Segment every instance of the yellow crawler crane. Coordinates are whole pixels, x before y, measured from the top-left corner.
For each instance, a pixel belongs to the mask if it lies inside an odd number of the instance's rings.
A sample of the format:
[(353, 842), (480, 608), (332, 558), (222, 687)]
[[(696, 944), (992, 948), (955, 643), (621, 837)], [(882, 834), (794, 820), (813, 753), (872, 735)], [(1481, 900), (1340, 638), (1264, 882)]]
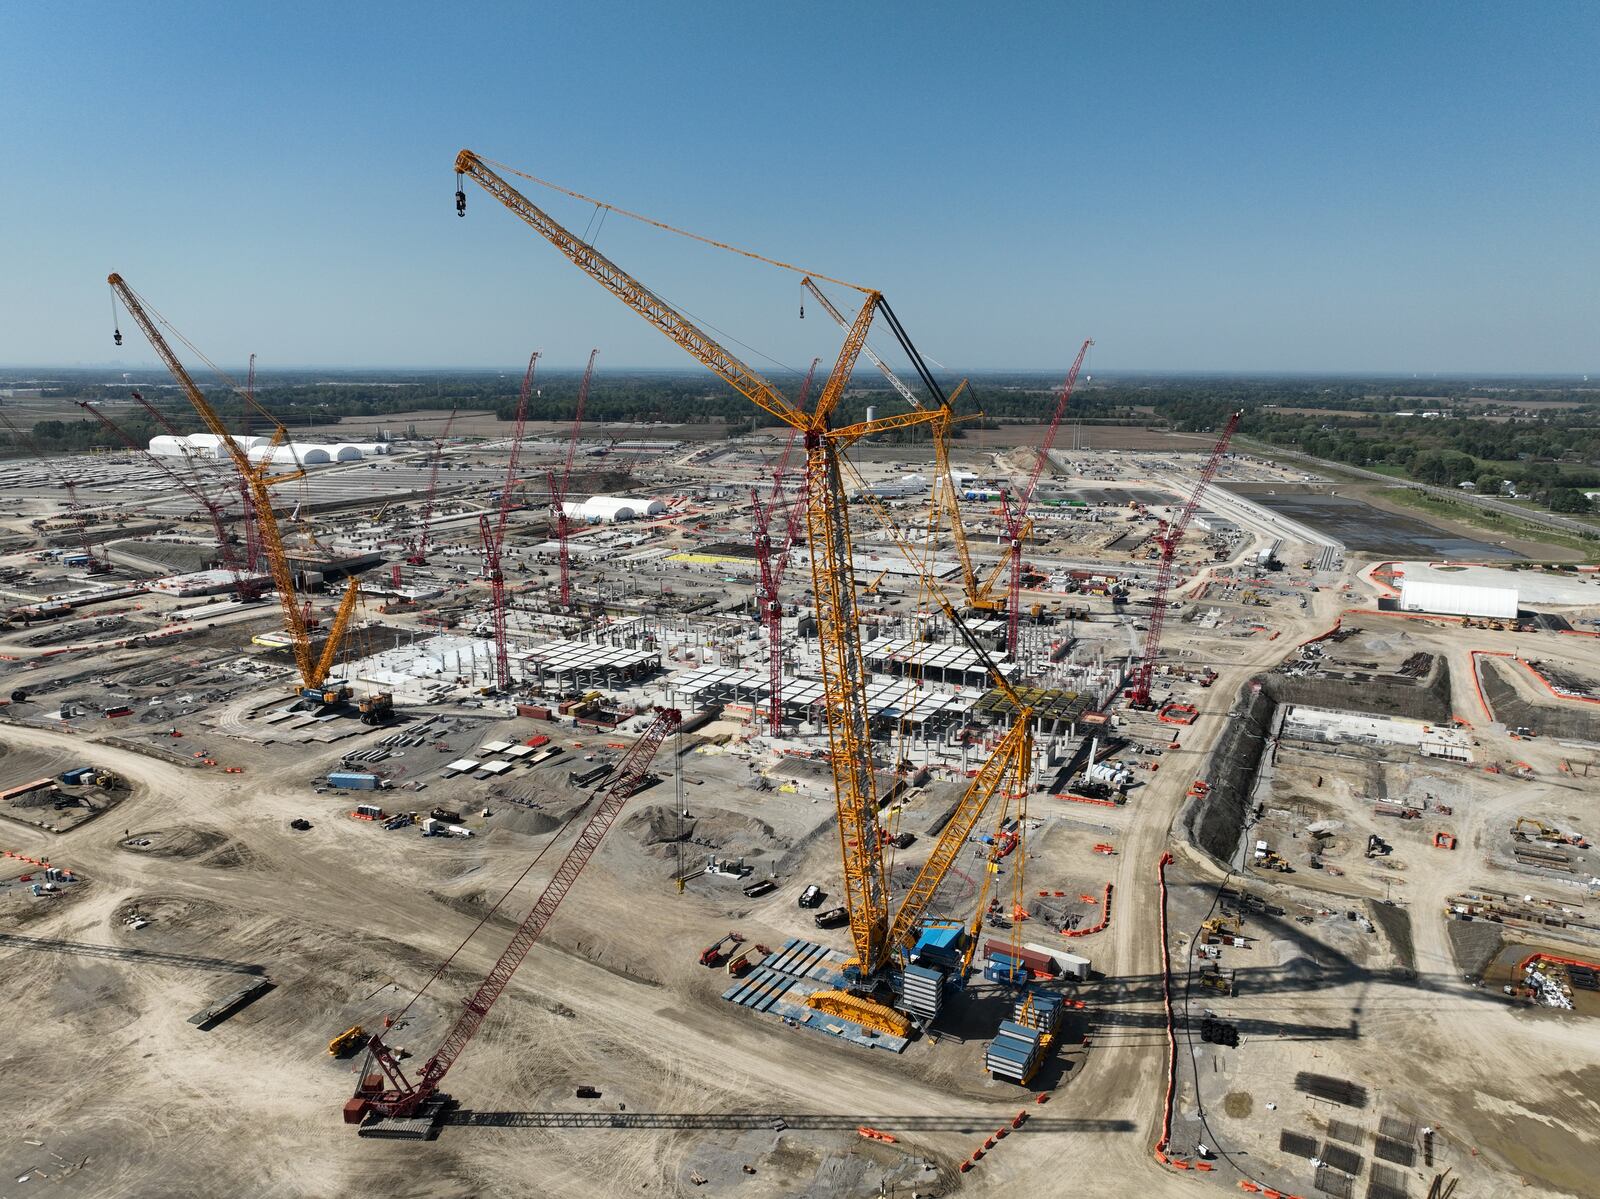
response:
[[(1003, 558), (997, 562), (987, 578), (979, 580), (972, 562), (949, 454), (949, 443), (954, 425), (977, 416), (959, 417), (954, 414), (954, 404), (968, 385), (965, 379), (945, 398), (930, 376), (927, 381), (938, 402), (930, 426), (935, 453), (936, 465), (931, 487), (929, 514), (929, 534), (942, 528), (949, 530), (960, 569), (965, 602), (970, 611), (997, 612), (1005, 609), (1005, 597), (995, 598), (996, 583), (1005, 574), (1006, 562)], [(921, 410), (923, 405), (913, 390), (868, 346), (863, 346), (863, 352), (912, 410)], [(842, 328), (848, 330), (851, 322), (808, 275), (801, 283), (830, 317)]]
[[(847, 500), (842, 477), (842, 452), (862, 436), (934, 422), (938, 413), (920, 410), (838, 428), (830, 423), (883, 300), (877, 290), (848, 283), (864, 297), (814, 409), (803, 412), (763, 377), (647, 287), (533, 203), (476, 153), (464, 149), (457, 157), (457, 212), (465, 215), (464, 178), (470, 178), (615, 297), (752, 402), (802, 435), (806, 458), (806, 516), (845, 895), (855, 953), (845, 973), (857, 990), (815, 993), (808, 1003), (884, 1033), (907, 1035), (911, 1022), (883, 1000), (884, 969), (903, 954), (943, 877), (1010, 768), (1012, 755), (1029, 743), (1030, 712), (1019, 705), (1018, 732), (1006, 740), (973, 781), (897, 911), (891, 914), (874, 774)], [(797, 269), (745, 251), (735, 251), (787, 269)], [(510, 175), (522, 173), (495, 163)]]
[[(272, 454), (261, 455), (261, 462), (253, 463), (201, 391), (160, 330), (151, 309), (116, 272), (107, 277), (115, 300), (120, 302), (162, 360), (209, 431), (218, 437), (218, 452), (227, 452), (247, 490), (283, 614), (285, 630), (290, 639), (300, 677), (299, 697), (330, 705), (350, 699), (349, 687), (327, 680), (359, 596), (359, 580), (352, 576), (343, 595), (320, 657), (315, 657), (304, 613), (296, 602), (293, 567), (288, 560), (269, 488), (304, 477), (303, 468), (270, 475)], [(364, 721), (377, 724), (389, 715), (393, 701), (387, 693), (366, 697), (358, 704)], [(276, 421), (270, 444), (274, 449), (287, 441), (287, 430)]]

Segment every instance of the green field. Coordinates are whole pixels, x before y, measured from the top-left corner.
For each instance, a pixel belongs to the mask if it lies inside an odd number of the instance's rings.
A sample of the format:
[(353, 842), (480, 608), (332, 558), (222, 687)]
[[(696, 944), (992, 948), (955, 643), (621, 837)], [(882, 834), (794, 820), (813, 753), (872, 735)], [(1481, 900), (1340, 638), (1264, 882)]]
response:
[(1600, 562), (1600, 542), (1488, 511), (1471, 504), (1445, 501), (1411, 488), (1382, 488), (1375, 495), (1397, 504), (1503, 536), (1569, 549), (1582, 554), (1585, 562)]

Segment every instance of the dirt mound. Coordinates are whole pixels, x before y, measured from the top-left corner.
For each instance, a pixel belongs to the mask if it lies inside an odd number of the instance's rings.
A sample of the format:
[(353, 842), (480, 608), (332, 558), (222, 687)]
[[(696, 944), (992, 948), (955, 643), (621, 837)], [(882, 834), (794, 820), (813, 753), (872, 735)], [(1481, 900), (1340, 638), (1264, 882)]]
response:
[(201, 827), (142, 832), (131, 835), (120, 843), (121, 849), (153, 856), (186, 859), (198, 858), (214, 852), (230, 842), (230, 838), (219, 830)]
[(230, 840), (227, 844), (202, 861), (202, 865), (220, 869), (241, 869), (260, 870), (262, 866), (259, 856), (247, 846), (237, 840)]
[(624, 823), (623, 828), (647, 848), (686, 839), (693, 826), (687, 819), (680, 824), (671, 808), (655, 805), (635, 811)]
[(671, 807), (653, 805), (633, 813), (624, 824), (625, 830), (637, 838), (643, 847), (655, 856), (664, 857), (670, 854), (675, 843), (681, 841), (687, 847), (698, 847), (727, 856), (760, 857), (769, 853), (781, 853), (789, 847), (789, 840), (778, 835), (772, 826), (754, 817), (713, 808), (691, 809), (690, 814), (680, 819)]

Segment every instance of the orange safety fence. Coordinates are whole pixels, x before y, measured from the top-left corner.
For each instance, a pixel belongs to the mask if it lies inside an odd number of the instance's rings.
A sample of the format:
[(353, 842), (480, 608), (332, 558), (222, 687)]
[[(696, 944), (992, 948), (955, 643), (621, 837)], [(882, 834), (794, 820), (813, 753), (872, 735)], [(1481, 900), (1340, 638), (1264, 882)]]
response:
[(1173, 860), (1173, 855), (1169, 852), (1162, 855), (1158, 863), (1160, 939), (1166, 1034), (1168, 1043), (1167, 1084), (1164, 1100), (1160, 1138), (1152, 1149), (1158, 1161), (1166, 1162), (1165, 1150), (1170, 1139), (1175, 1093), (1178, 1049), (1172, 999), (1171, 968), (1168, 937), (1166, 868)]
[(1568, 966), (1577, 966), (1584, 969), (1600, 971), (1600, 962), (1590, 961), (1560, 956), (1545, 952), (1537, 952), (1522, 960), (1518, 967), (1519, 971), (1526, 971), (1531, 964), (1537, 961), (1547, 961)]
[(1313, 644), (1328, 638), (1339, 631), (1342, 625), (1342, 616), (1338, 616), (1331, 627), (1325, 631), (1299, 643), (1298, 648)]
[[(1066, 937), (1082, 937), (1103, 931), (1109, 924), (1111, 917), (1113, 884), (1108, 882), (1105, 887), (1101, 918), (1098, 924), (1088, 928), (1064, 929), (1061, 934)], [(1080, 898), (1091, 903), (1095, 902), (1092, 896), (1080, 896)]]
[(1057, 798), (1074, 802), (1089, 804), (1098, 806), (1115, 807), (1120, 806), (1113, 800), (1084, 796), (1069, 792), (1062, 792), (1057, 795)]
[(1473, 681), (1478, 700), (1486, 718), (1492, 722), (1496, 719), (1490, 707), (1487, 702), (1482, 689), (1477, 660), (1479, 656), (1515, 657), (1515, 655), (1504, 651), (1480, 650), (1471, 650), (1470, 655)]
[(1528, 669), (1541, 684), (1557, 699), (1574, 702), (1585, 702), (1593, 704), (1600, 704), (1600, 698), (1564, 694), (1555, 690), (1547, 677), (1534, 666), (1532, 662), (1518, 657), (1517, 661)]

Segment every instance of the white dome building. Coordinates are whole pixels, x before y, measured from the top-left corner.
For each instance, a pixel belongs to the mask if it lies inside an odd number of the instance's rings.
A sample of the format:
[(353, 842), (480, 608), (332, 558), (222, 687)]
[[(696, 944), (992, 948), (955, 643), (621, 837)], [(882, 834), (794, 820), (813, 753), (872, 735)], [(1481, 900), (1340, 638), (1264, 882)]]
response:
[(584, 523), (596, 524), (618, 522), (663, 515), (668, 511), (664, 502), (655, 499), (611, 496), (594, 496), (581, 502), (564, 502), (563, 510), (568, 517)]
[[(178, 456), (196, 458), (212, 458), (227, 457), (227, 452), (223, 447), (223, 439), (216, 434), (205, 432), (179, 436), (161, 435), (150, 439), (149, 452), (157, 456)], [(247, 451), (270, 443), (270, 437), (252, 436), (232, 436), (231, 440), (236, 446)]]
[(365, 457), (362, 446), (349, 443), (342, 443), (333, 446), (327, 447), (334, 461), (344, 462), (351, 461), (360, 461)]
[(327, 464), (333, 461), (332, 453), (329, 447), (310, 445), (291, 445), (272, 447), (266, 444), (247, 450), (247, 458), (253, 463), (257, 464), (268, 460), (275, 465), (302, 466)]

